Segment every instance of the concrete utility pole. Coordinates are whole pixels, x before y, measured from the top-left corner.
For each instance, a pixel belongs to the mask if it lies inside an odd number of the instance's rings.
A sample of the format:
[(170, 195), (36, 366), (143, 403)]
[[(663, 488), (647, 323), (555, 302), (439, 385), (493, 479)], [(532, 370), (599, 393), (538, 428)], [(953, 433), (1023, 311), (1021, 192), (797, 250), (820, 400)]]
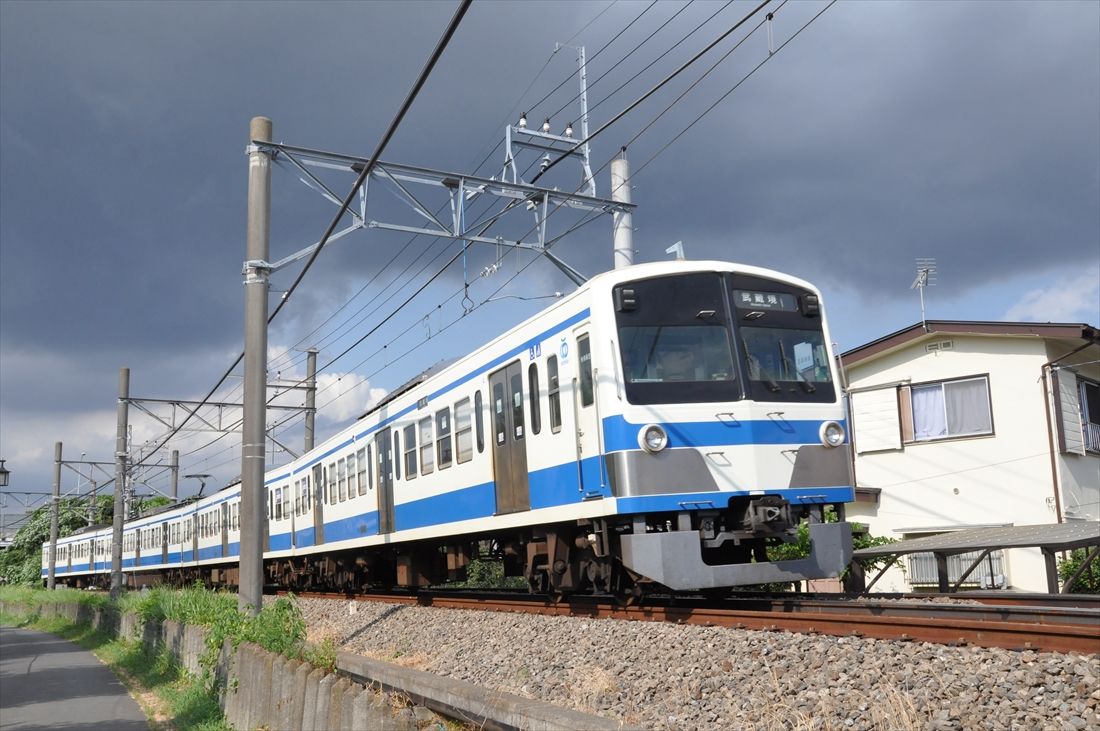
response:
[[(614, 269), (629, 267), (634, 263), (634, 252), (632, 240), (632, 213), (628, 210), (615, 211), (612, 216), (614, 233), (613, 244)], [(611, 162), (611, 188), (612, 200), (629, 204), (631, 199), (629, 164), (626, 158), (624, 146), (620, 156)]]
[(307, 452), (313, 449), (314, 445), (316, 408), (315, 404), (316, 390), (316, 368), (318, 349), (310, 348), (307, 352), (307, 364), (305, 404), (306, 408), (304, 443), (304, 451)]
[(179, 467), (179, 450), (172, 450), (171, 455), (171, 497), (174, 503), (178, 501), (178, 489)]
[(48, 566), (47, 588), (52, 591), (55, 587), (57, 543), (59, 528), (59, 512), (62, 454), (62, 442), (55, 442), (55, 460), (51, 510), (49, 559)]
[[(269, 263), (270, 153), (252, 144), (248, 147), (249, 167), (246, 260), (244, 267), (245, 283), (245, 344), (242, 441), (240, 569), (238, 607), (256, 616), (262, 607), (263, 579), (263, 543), (265, 522), (264, 467), (266, 431), (266, 360), (269, 276), (271, 268)], [(272, 139), (272, 121), (264, 117), (254, 117), (250, 124), (250, 140), (269, 143)]]
[(125, 508), (124, 501), (128, 458), (127, 450), (129, 380), (129, 368), (121, 367), (119, 374), (119, 392), (117, 408), (117, 417), (112, 535), (111, 550), (111, 569), (110, 596), (114, 599), (119, 598), (123, 586), (122, 563), (124, 515)]

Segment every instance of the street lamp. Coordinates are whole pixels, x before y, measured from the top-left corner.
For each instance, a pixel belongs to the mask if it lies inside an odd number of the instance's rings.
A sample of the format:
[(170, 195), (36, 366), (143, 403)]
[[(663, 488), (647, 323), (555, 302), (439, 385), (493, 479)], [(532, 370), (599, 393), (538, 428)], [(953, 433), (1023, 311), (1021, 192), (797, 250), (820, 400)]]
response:
[(10, 471), (4, 467), (5, 460), (0, 458), (0, 488), (7, 487), (9, 484)]

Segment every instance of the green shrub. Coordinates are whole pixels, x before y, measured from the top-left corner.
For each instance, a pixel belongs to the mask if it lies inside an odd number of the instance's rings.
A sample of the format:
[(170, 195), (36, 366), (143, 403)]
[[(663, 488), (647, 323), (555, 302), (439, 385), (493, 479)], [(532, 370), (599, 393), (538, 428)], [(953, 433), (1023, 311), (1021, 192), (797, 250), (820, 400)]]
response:
[[(1090, 564), (1077, 578), (1070, 590), (1072, 593), (1083, 594), (1100, 594), (1100, 557), (1096, 557)], [(1077, 549), (1070, 552), (1068, 557), (1058, 562), (1058, 573), (1063, 582), (1067, 581), (1079, 569), (1086, 559), (1086, 549)]]

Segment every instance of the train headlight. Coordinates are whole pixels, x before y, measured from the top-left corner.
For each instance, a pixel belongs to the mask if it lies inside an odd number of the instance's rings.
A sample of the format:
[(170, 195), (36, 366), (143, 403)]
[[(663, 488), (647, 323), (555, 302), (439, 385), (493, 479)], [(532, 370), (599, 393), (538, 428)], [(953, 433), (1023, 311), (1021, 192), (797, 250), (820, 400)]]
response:
[(654, 424), (645, 425), (639, 432), (638, 439), (640, 447), (649, 453), (656, 453), (664, 449), (668, 443), (668, 437), (666, 432), (660, 425)]
[(823, 445), (830, 448), (841, 446), (845, 440), (845, 431), (843, 426), (835, 421), (827, 421), (821, 424), (819, 432), (820, 439)]

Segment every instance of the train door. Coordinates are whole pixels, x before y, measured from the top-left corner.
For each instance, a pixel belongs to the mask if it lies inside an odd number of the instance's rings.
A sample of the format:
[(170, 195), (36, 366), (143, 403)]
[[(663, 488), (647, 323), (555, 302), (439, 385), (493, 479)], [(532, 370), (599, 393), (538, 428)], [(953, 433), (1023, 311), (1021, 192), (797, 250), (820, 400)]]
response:
[(324, 544), (324, 525), (323, 514), (325, 483), (324, 467), (320, 464), (316, 464), (312, 470), (312, 497), (313, 509), (314, 545)]
[(221, 538), (221, 554), (223, 557), (228, 556), (228, 541), (229, 519), (228, 521), (229, 507), (228, 502), (222, 502), (219, 508), (220, 514)]
[(593, 368), (591, 344), (589, 334), (582, 329), (575, 331), (575, 347), (570, 359), (575, 361), (575, 375), (572, 381), (572, 389), (575, 420), (579, 486), (584, 496), (599, 495), (604, 484), (603, 474), (599, 409), (597, 388), (598, 371)]
[(391, 431), (388, 427), (379, 432), (375, 438), (375, 450), (377, 454), (377, 480), (378, 490), (377, 499), (378, 503), (379, 525), (378, 530), (379, 534), (394, 532), (393, 466), (393, 457)]
[(520, 361), (515, 361), (489, 376), (489, 384), (493, 434), (493, 457), (497, 514), (511, 513), (530, 509), (530, 501), (526, 449), (526, 429), (524, 417), (523, 373)]

